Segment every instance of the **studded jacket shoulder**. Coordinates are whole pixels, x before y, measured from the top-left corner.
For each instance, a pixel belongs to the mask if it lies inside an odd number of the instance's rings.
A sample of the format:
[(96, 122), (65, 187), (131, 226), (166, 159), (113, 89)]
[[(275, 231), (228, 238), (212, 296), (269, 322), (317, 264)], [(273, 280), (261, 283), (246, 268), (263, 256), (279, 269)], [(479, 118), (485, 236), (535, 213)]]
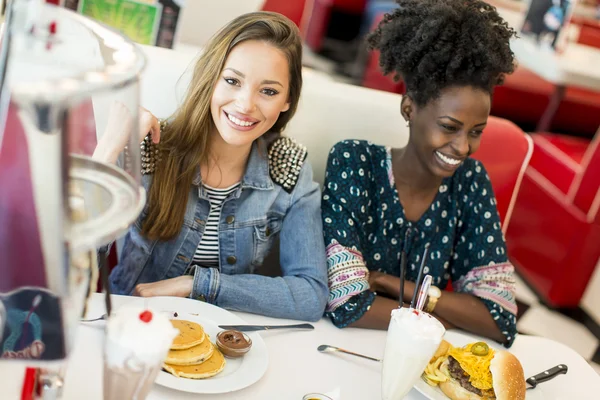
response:
[[(274, 183), (282, 187), (286, 192), (291, 193), (296, 185), (307, 155), (306, 147), (300, 144), (293, 139), (277, 135), (275, 140), (272, 140), (274, 135), (266, 134), (271, 138), (264, 138), (269, 142), (268, 147), (268, 154), (269, 174)], [(141, 171), (142, 175), (148, 175), (153, 174), (156, 170), (156, 166), (160, 159), (160, 152), (159, 145), (152, 142), (151, 134), (148, 134), (140, 144), (141, 160)], [(161, 134), (168, 123), (164, 120), (161, 120), (160, 122)]]
[[(146, 175), (154, 173), (156, 169), (156, 165), (160, 160), (160, 151), (157, 144), (153, 143), (151, 133), (149, 133), (140, 144), (141, 160), (141, 171), (142, 175)], [(167, 124), (167, 120), (159, 120), (161, 135), (163, 131)]]
[(296, 142), (295, 140), (288, 137), (280, 137), (269, 145), (268, 152), (269, 171), (270, 176), (274, 183), (281, 186), (286, 192), (291, 193), (297, 183), (299, 175), (307, 155), (306, 147)]

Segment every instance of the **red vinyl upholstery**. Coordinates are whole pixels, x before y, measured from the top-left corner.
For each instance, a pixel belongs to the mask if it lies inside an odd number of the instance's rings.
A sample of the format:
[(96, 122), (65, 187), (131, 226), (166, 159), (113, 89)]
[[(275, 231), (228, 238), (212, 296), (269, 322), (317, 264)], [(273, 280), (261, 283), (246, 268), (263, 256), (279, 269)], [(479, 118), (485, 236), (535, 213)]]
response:
[(299, 27), (301, 26), (301, 24), (305, 8), (308, 2), (309, 4), (313, 0), (288, 0), (284, 1), (278, 0), (265, 0), (265, 1), (262, 7), (262, 11), (270, 11), (279, 13), (287, 17)]
[(596, 47), (600, 47), (600, 26), (596, 25), (590, 25), (584, 24), (586, 25), (581, 25), (580, 30), (579, 36), (577, 42), (589, 46)]
[[(504, 86), (496, 88), (492, 108), (492, 114), (506, 118), (518, 123), (536, 125), (543, 113), (555, 88), (553, 84), (543, 79), (524, 67), (520, 67), (511, 75), (507, 76)], [(582, 88), (574, 87), (568, 87), (565, 96), (558, 109), (552, 122), (552, 129), (581, 134), (592, 137), (600, 123), (600, 93)], [(600, 48), (600, 23), (588, 21), (580, 21), (580, 31), (577, 42), (584, 45)]]
[(546, 302), (555, 307), (577, 307), (600, 257), (600, 219), (598, 211), (600, 204), (600, 133), (592, 141), (544, 133), (533, 134), (534, 146), (534, 155), (524, 177), (521, 190), (513, 212), (511, 225), (507, 232), (507, 243), (511, 259), (521, 274)]
[(588, 218), (593, 220), (597, 223), (600, 223), (600, 217), (598, 211), (600, 204), (600, 194), (599, 190), (600, 186), (600, 135), (596, 135), (594, 139), (590, 144), (587, 151), (581, 161), (581, 169), (575, 178), (569, 194), (573, 199), (574, 205), (583, 210), (587, 210)]
[[(395, 82), (392, 74), (388, 76), (384, 76), (379, 65), (379, 59), (380, 55), (379, 51), (371, 51), (368, 57), (367, 64), (365, 68), (362, 82), (362, 86), (373, 89), (402, 94), (405, 92), (405, 87), (402, 81)], [(379, 12), (374, 18), (369, 30), (371, 32), (375, 30), (385, 14), (385, 12)]]
[[(531, 71), (523, 67), (519, 67), (514, 73), (506, 77), (504, 85), (495, 88), (491, 114), (511, 120), (519, 124), (527, 124), (535, 126), (541, 117), (555, 89), (553, 84), (541, 78)], [(552, 129), (581, 134), (591, 138), (600, 124), (600, 93), (576, 87), (568, 87), (565, 96), (558, 109), (552, 122)]]
[(513, 123), (505, 119), (489, 117), (488, 124), (483, 133), (480, 146), (474, 157), (483, 163), (489, 175), (497, 202), (497, 207), (502, 222), (503, 232), (506, 232), (511, 220), (512, 211), (518, 195), (523, 176), (531, 158), (533, 150), (533, 144), (529, 136)]
[(327, 28), (331, 14), (331, 10), (333, 5), (333, 0), (313, 0), (312, 10), (305, 34), (305, 40), (307, 45), (314, 51), (319, 51), (321, 48), (322, 42), (327, 31)]

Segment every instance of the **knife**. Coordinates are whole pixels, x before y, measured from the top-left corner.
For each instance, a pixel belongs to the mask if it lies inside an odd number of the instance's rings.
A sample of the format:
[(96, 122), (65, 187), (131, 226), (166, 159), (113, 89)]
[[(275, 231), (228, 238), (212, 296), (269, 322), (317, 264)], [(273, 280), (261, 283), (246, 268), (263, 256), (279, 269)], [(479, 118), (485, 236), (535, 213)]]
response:
[(219, 325), (219, 328), (227, 330), (236, 330), (244, 332), (247, 332), (263, 330), (284, 329), (306, 329), (313, 330), (314, 326), (305, 322), (304, 324), (288, 325)]
[(526, 380), (526, 383), (532, 386), (526, 389), (534, 389), (539, 384), (550, 380), (561, 374), (565, 374), (568, 372), (568, 368), (565, 364), (560, 364), (556, 366), (541, 373), (531, 377)]

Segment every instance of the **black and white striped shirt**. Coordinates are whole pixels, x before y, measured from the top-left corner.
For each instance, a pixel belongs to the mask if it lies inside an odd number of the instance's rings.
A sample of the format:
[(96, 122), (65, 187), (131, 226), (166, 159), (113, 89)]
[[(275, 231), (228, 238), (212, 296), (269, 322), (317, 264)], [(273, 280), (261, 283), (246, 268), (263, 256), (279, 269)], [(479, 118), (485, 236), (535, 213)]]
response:
[(214, 188), (204, 185), (210, 202), (211, 207), (202, 239), (195, 253), (193, 260), (193, 264), (205, 267), (219, 267), (219, 224), (222, 206), (225, 199), (240, 186), (239, 182), (227, 188)]

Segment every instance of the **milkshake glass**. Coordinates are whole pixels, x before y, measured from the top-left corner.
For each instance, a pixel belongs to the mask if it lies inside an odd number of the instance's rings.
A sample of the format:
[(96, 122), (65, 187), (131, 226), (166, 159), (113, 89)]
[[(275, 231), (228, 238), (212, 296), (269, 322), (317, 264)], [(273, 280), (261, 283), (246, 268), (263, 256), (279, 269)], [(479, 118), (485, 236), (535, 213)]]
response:
[(400, 400), (409, 392), (419, 378), (440, 344), (445, 332), (443, 325), (436, 319), (427, 313), (410, 308), (400, 308), (392, 311), (391, 319), (389, 325), (383, 362), (382, 379), (382, 400)]
[(105, 346), (103, 390), (105, 400), (141, 400), (145, 399), (151, 388), (174, 339), (178, 333), (164, 313), (155, 312), (148, 309), (128, 307), (119, 309), (108, 321), (107, 326)]

